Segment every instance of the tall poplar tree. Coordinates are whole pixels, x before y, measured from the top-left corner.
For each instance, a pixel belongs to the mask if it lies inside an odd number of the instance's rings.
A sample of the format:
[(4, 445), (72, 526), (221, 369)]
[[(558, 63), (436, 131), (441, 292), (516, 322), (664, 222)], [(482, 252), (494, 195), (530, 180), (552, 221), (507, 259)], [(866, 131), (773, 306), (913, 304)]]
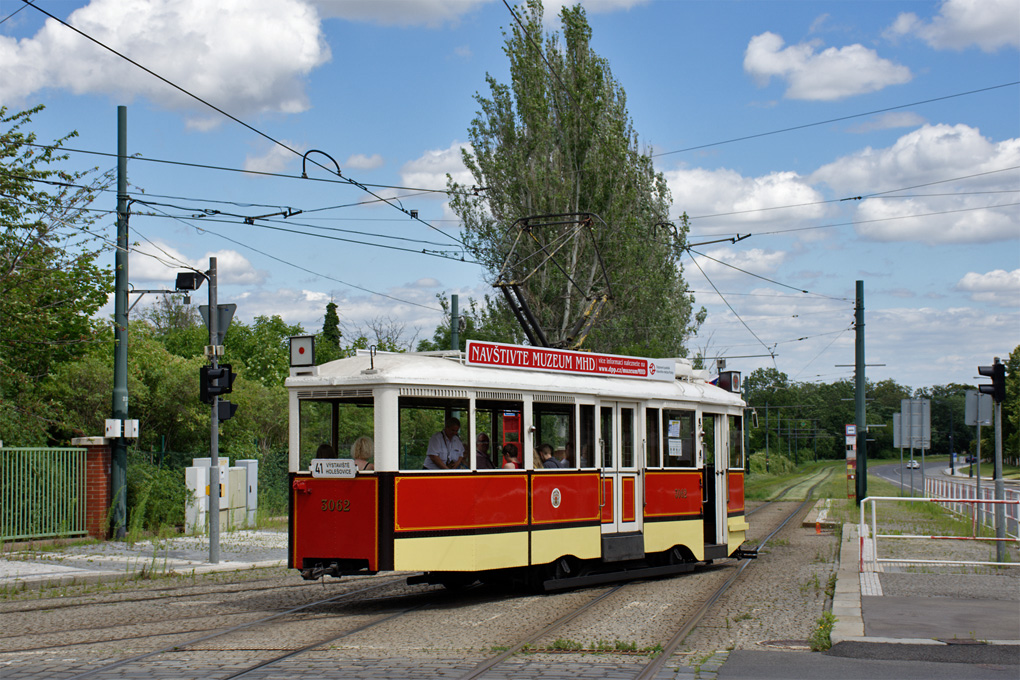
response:
[[(583, 7), (563, 8), (561, 14), (562, 36), (543, 32), (541, 0), (530, 0), (518, 12), (522, 25), (512, 24), (503, 48), (510, 62), (510, 85), (488, 75), (489, 96), (475, 95), (481, 109), (468, 130), (472, 149), (463, 151), (463, 159), (480, 191), (448, 179), (452, 208), (464, 222), (465, 241), (471, 253), (486, 267), (493, 284), (511, 251), (519, 267), (510, 274), (522, 280), (522, 292), (548, 336), (564, 338), (591, 301), (584, 296), (601, 274), (599, 255), (604, 261), (613, 297), (584, 346), (591, 350), (652, 356), (685, 356), (685, 343), (704, 315), (692, 315), (692, 300), (678, 264), (688, 232), (686, 222), (665, 228), (671, 198), (663, 175), (655, 171), (650, 155), (641, 152), (627, 109), (624, 88), (613, 77), (608, 62), (590, 49), (591, 33)], [(559, 247), (556, 266), (547, 263), (524, 281), (524, 269), (543, 259), (537, 240), (517, 238), (511, 226), (522, 217), (570, 213), (592, 213), (599, 216), (590, 234), (569, 224), (536, 229), (536, 239)], [(504, 302), (501, 313), (510, 315)]]

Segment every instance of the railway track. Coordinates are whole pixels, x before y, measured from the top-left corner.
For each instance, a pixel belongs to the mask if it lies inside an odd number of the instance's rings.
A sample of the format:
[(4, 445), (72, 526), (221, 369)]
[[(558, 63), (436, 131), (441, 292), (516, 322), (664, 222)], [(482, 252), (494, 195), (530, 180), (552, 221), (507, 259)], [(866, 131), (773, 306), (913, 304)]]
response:
[[(371, 581), (372, 585), (321, 598), (234, 625), (204, 626), (200, 624), (185, 629), (54, 645), (26, 647), (21, 651), (38, 653), (44, 649), (83, 647), (101, 645), (122, 649), (125, 642), (174, 638), (145, 653), (135, 654), (110, 663), (101, 660), (94, 668), (78, 666), (78, 675), (63, 673), (64, 677), (83, 678), (115, 677), (147, 668), (157, 672), (166, 664), (176, 664), (188, 654), (231, 654), (228, 666), (197, 672), (193, 676), (218, 679), (288, 674), (312, 659), (331, 658), (326, 648), (346, 640), (364, 639), (359, 633), (390, 628), (414, 629), (430, 607), (455, 613), (478, 604), (482, 610), (500, 603), (524, 602), (528, 597), (484, 587), (451, 594), (440, 589), (387, 594), (385, 587), (403, 582), (402, 576), (378, 582), (379, 577), (369, 577), (359, 582), (337, 582), (356, 586)], [(625, 607), (627, 601), (639, 599), (639, 583), (649, 588), (672, 582), (689, 584), (701, 605), (683, 613), (683, 626), (674, 625), (671, 639), (662, 643), (662, 653), (647, 662), (638, 662), (636, 656), (625, 656), (624, 668), (636, 678), (653, 678), (675, 655), (679, 646), (753, 563), (724, 561), (680, 579), (633, 582), (553, 596), (535, 596), (549, 605), (545, 621), (494, 654), (479, 660), (463, 659), (446, 674), (451, 677), (480, 678), (488, 674), (504, 676), (523, 660), (540, 658), (519, 655), (542, 650), (541, 640), (551, 640), (572, 625), (583, 629), (592, 611), (612, 612)], [(808, 496), (758, 544), (762, 549), (811, 501)], [(753, 510), (749, 515), (789, 495), (795, 484), (779, 492), (773, 500)], [(565, 613), (554, 603), (585, 600)], [(252, 591), (241, 587), (220, 591), (228, 596)], [(302, 631), (282, 641), (282, 632), (286, 629)], [(201, 621), (206, 616), (187, 616), (173, 621)], [(191, 601), (207, 593), (191, 592), (181, 601)], [(128, 598), (135, 603), (161, 599), (157, 597)], [(251, 611), (213, 614), (209, 617), (242, 615)], [(92, 629), (116, 630), (122, 624), (110, 624)], [(819, 474), (810, 493), (829, 476)], [(211, 663), (208, 657), (194, 657), (194, 663)], [(283, 590), (265, 585), (253, 591)], [(358, 604), (376, 603), (359, 610)], [(299, 584), (306, 589), (322, 586)], [(81, 606), (90, 603), (66, 603)]]

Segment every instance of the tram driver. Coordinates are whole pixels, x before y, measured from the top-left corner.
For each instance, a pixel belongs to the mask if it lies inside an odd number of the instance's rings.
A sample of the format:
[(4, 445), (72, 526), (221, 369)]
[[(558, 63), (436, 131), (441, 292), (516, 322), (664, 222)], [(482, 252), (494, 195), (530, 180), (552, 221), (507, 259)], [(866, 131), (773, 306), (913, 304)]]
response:
[(458, 435), (461, 425), (459, 419), (452, 417), (446, 419), (444, 429), (436, 433), (430, 438), (424, 463), (424, 469), (434, 470), (441, 469), (458, 469), (464, 461), (465, 448)]

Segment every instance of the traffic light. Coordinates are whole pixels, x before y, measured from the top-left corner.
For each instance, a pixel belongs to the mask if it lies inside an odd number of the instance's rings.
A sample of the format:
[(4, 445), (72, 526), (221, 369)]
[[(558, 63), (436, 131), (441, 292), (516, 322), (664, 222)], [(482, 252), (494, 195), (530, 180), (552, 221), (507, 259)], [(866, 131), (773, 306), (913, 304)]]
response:
[(998, 357), (996, 357), (992, 366), (978, 366), (979, 375), (989, 377), (993, 380), (991, 385), (980, 385), (978, 388), (980, 393), (985, 394), (990, 394), (995, 402), (1000, 403), (1005, 400), (1005, 365), (1001, 363)]
[(219, 421), (225, 421), (232, 418), (237, 409), (238, 405), (225, 400), (220, 400), (217, 404), (218, 413), (217, 414)]
[(212, 404), (214, 397), (232, 392), (232, 383), (236, 377), (236, 373), (231, 372), (231, 364), (222, 364), (218, 367), (204, 366), (200, 367), (200, 398), (202, 402)]

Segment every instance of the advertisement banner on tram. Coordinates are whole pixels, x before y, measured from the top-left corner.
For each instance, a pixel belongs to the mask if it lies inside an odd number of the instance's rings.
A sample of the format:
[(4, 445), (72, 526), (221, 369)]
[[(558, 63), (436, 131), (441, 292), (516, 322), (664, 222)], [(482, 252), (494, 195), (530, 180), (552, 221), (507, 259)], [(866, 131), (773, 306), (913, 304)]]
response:
[(571, 351), (541, 347), (521, 346), (469, 340), (467, 344), (467, 364), (474, 365), (526, 370), (538, 370), (572, 374), (630, 378), (649, 380), (671, 381), (675, 379), (675, 360), (623, 356)]

